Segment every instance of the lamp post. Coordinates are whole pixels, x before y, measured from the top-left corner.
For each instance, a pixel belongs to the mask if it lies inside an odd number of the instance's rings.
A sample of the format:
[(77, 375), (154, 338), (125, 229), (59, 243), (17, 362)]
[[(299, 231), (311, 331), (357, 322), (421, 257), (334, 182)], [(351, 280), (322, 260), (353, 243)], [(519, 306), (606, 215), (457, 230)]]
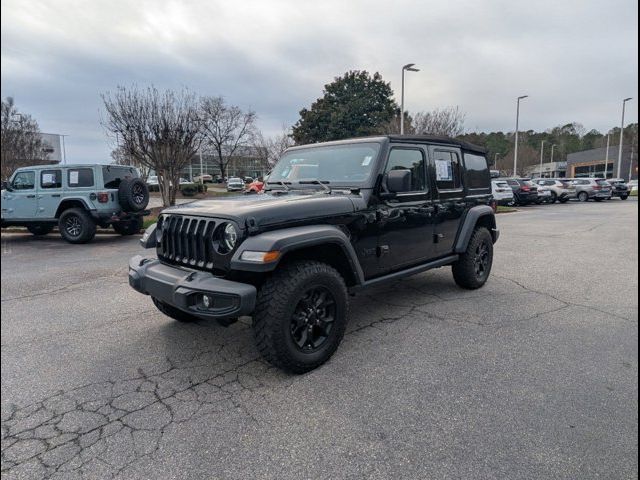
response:
[(514, 177), (517, 176), (517, 172), (518, 150), (519, 128), (519, 121), (520, 101), (528, 97), (528, 95), (525, 95), (517, 97), (517, 105), (516, 122), (515, 141), (514, 160), (514, 164), (513, 173)]
[(545, 140), (542, 140), (541, 143), (540, 162), (540, 178), (542, 178), (543, 157), (544, 153), (544, 148)]
[(633, 97), (628, 97), (623, 100), (622, 107), (622, 117), (620, 134), (619, 149), (618, 156), (618, 160), (617, 177), (621, 179), (622, 156), (623, 144), (624, 124), (625, 110), (626, 102), (631, 100)]
[(605, 158), (605, 163), (604, 174), (603, 178), (605, 179), (607, 178), (608, 166), (609, 159), (610, 139), (610, 134), (607, 134), (607, 142)]
[(400, 134), (403, 135), (404, 133), (404, 97), (405, 75), (405, 71), (418, 72), (420, 70), (414, 67), (415, 63), (410, 63), (403, 66), (402, 69), (401, 93), (401, 101), (400, 130)]

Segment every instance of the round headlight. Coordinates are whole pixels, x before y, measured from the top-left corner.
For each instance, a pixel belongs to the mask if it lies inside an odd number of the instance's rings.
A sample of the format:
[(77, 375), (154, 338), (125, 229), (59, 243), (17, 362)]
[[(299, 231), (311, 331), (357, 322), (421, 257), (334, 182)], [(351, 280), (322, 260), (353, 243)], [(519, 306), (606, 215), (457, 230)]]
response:
[(238, 234), (236, 229), (234, 225), (229, 223), (224, 227), (223, 242), (225, 246), (228, 250), (232, 250), (236, 245), (238, 238)]

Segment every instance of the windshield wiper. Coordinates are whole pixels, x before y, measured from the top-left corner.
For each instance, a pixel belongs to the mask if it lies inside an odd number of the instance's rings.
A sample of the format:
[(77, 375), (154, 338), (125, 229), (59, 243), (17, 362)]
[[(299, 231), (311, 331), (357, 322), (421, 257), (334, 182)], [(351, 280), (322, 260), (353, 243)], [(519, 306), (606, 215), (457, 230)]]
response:
[(319, 185), (325, 189), (328, 193), (332, 193), (332, 189), (327, 185), (325, 184), (331, 183), (328, 181), (311, 180), (307, 181), (300, 181), (297, 183), (302, 184), (312, 184)]
[(274, 184), (281, 185), (284, 189), (286, 192), (290, 191), (290, 189), (287, 184), (283, 181), (277, 180), (279, 181), (268, 181), (267, 184)]

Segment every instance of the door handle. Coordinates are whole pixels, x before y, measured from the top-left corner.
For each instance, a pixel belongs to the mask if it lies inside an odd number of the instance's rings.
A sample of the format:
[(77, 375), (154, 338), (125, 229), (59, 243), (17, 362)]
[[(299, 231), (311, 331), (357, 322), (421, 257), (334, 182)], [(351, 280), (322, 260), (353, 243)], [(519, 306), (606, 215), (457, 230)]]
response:
[(60, 194), (53, 194), (50, 196), (57, 198), (61, 196)]
[(36, 198), (36, 197), (35, 193), (34, 195), (27, 195), (26, 198)]

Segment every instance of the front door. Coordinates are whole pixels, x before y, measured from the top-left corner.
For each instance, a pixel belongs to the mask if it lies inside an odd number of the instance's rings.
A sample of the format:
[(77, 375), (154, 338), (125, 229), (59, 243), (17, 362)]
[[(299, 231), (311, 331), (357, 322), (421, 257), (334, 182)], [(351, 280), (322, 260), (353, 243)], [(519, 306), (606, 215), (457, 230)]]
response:
[(2, 210), (3, 218), (17, 220), (23, 219), (27, 220), (31, 219), (36, 215), (37, 207), (36, 172), (31, 170), (26, 171), (20, 171), (16, 173), (11, 181), (11, 191), (7, 190), (3, 191), (2, 206)]
[(58, 205), (60, 204), (62, 192), (62, 169), (50, 169), (39, 171), (39, 185), (37, 197), (38, 198), (37, 217), (43, 219), (50, 219), (54, 218)]
[(462, 158), (460, 149), (452, 147), (431, 146), (429, 151), (432, 161), (430, 170), (432, 171), (436, 190), (434, 199), (436, 208), (436, 218), (434, 232), (434, 236), (436, 256), (441, 257), (452, 253), (460, 224), (466, 208), (463, 180)]
[(427, 161), (427, 151), (421, 146), (391, 146), (385, 172), (398, 169), (411, 170), (411, 191), (400, 193), (394, 198), (383, 201), (378, 208), (377, 214), (379, 229), (377, 253), (380, 274), (409, 267), (424, 262), (433, 257), (433, 245), (432, 241), (434, 214), (426, 167)]

